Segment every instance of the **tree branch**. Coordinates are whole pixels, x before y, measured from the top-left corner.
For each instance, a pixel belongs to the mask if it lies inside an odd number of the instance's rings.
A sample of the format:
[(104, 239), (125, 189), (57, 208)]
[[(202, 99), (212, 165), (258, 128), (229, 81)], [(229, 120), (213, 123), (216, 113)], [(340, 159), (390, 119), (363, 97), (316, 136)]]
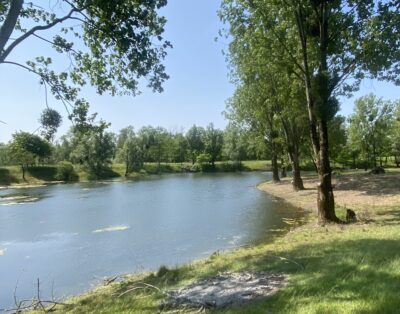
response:
[(23, 0), (13, 0), (15, 1), (11, 1), (11, 5), (5, 20), (3, 24), (0, 29), (0, 60), (2, 60), (3, 51), (5, 46), (11, 35), (14, 29), (16, 24), (23, 5)]
[[(36, 26), (31, 29), (27, 32), (18, 38), (4, 50), (4, 52), (0, 57), (0, 63), (5, 61), (6, 58), (12, 50), (24, 40), (35, 33), (37, 31), (47, 30), (64, 21), (71, 18), (73, 13), (78, 12), (78, 10), (74, 8), (70, 10), (70, 11), (66, 16), (59, 18), (56, 19), (52, 22), (46, 25), (42, 25)], [(22, 0), (17, 0), (20, 1)]]
[[(53, 84), (48, 80), (40, 73), (36, 71), (29, 67), (19, 63), (11, 61), (4, 61), (1, 63), (5, 64), (9, 64), (17, 66), (22, 68), (37, 75), (43, 80), (44, 84), (48, 83), (50, 87), (54, 87), (57, 86)], [(73, 105), (65, 99), (61, 93), (55, 87), (54, 91), (57, 95), (63, 104), (69, 116), (70, 112), (67, 105), (68, 105), (73, 108)], [(46, 94), (46, 105), (47, 103), (47, 87), (45, 84)]]
[(32, 35), (39, 39), (40, 39), (48, 43), (61, 48), (64, 49), (69, 52), (70, 51), (74, 52), (74, 53), (78, 54), (78, 52), (72, 48), (67, 48), (62, 45), (56, 43), (43, 37), (36, 34), (34, 34)]

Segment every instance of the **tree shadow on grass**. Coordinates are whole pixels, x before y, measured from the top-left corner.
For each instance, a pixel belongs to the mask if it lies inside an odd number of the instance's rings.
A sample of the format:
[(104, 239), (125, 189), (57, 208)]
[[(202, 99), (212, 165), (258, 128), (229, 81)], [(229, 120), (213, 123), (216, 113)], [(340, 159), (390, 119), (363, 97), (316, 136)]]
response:
[[(360, 239), (337, 242), (333, 241), (328, 243), (296, 246), (296, 249), (280, 252), (270, 252), (257, 256), (243, 258), (240, 262), (244, 264), (246, 269), (286, 273), (290, 275), (291, 279), (287, 288), (282, 290), (270, 299), (266, 299), (259, 302), (263, 313), (293, 313), (297, 312), (326, 313), (397, 313), (400, 306), (400, 241), (383, 239)], [(215, 312), (232, 313), (256, 313), (257, 305), (251, 304)]]
[[(289, 274), (289, 285), (271, 297), (263, 298), (247, 303), (209, 311), (213, 313), (367, 313), (397, 313), (400, 306), (400, 241), (385, 239), (363, 239), (338, 241), (334, 239), (315, 244), (297, 245), (292, 249), (262, 252), (250, 251), (232, 260), (216, 255), (203, 262), (206, 266), (209, 262), (210, 267), (200, 269), (193, 263), (178, 268), (170, 269), (162, 266), (158, 271), (143, 278), (127, 280), (115, 286), (111, 292), (82, 299), (76, 304), (68, 307), (83, 313), (87, 310), (93, 311), (96, 306), (109, 310), (133, 310), (138, 313), (143, 312), (158, 312), (163, 301), (166, 297), (165, 291), (175, 289), (181, 284), (214, 276), (220, 272), (245, 270), (254, 271), (266, 271), (275, 274)], [(174, 313), (180, 309), (172, 309)]]
[(345, 176), (341, 176), (336, 186), (335, 190), (340, 191), (349, 191), (353, 190), (362, 192), (368, 195), (375, 195), (380, 196), (391, 195), (400, 193), (400, 173), (389, 173), (385, 174), (378, 175), (366, 174), (357, 174)]
[(9, 170), (9, 169), (4, 168), (0, 168), (0, 185), (9, 185), (15, 183), (19, 183), (19, 180), (13, 175), (11, 173)]
[(48, 166), (36, 166), (34, 167), (30, 167), (28, 168), (28, 172), (30, 175), (36, 179), (44, 181), (56, 181), (57, 168), (56, 167)]

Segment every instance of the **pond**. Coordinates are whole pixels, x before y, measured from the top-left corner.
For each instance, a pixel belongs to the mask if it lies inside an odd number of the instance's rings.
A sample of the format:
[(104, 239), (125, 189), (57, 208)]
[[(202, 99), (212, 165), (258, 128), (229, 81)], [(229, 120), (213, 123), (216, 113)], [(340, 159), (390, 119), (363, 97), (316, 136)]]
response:
[(39, 277), (41, 294), (45, 298), (49, 298), (52, 293), (58, 298), (84, 292), (100, 282), (107, 276), (157, 269), (161, 265), (174, 266), (199, 258), (204, 258), (218, 250), (225, 250), (267, 239), (273, 231), (286, 225), (283, 218), (294, 214), (292, 209), (257, 189), (256, 185), (271, 178), (269, 173), (254, 172), (229, 174), (193, 174), (150, 176), (146, 179), (134, 181), (111, 181), (88, 183), (65, 184), (22, 189), (6, 189), (0, 191), (0, 308), (9, 308), (14, 306), (14, 290), (18, 299), (30, 298), (36, 295), (36, 284)]

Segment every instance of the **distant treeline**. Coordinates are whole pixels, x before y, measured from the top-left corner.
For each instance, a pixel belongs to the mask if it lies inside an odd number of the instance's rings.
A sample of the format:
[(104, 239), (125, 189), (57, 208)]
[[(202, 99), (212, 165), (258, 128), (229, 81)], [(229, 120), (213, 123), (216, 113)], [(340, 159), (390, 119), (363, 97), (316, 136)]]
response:
[(68, 163), (80, 165), (89, 173), (99, 175), (111, 167), (113, 163), (125, 164), (125, 174), (141, 171), (143, 164), (149, 162), (158, 164), (165, 163), (190, 163), (189, 171), (212, 170), (216, 161), (231, 161), (238, 164), (245, 160), (269, 159), (268, 151), (263, 139), (255, 136), (252, 131), (231, 123), (223, 130), (218, 129), (211, 123), (205, 128), (194, 125), (186, 132), (172, 132), (162, 127), (143, 127), (136, 131), (133, 126), (125, 127), (117, 134), (108, 131), (109, 124), (102, 120), (96, 120), (96, 114), (90, 116), (87, 103), (78, 103), (70, 117), (73, 124), (68, 133), (62, 136), (57, 141), (52, 140), (61, 121), (60, 117), (51, 108), (44, 111), (40, 120), (42, 125), (40, 134), (33, 134), (26, 132), (18, 132), (13, 135), (13, 139), (7, 144), (0, 144), (0, 165), (21, 165), (23, 172), (30, 166), (44, 164), (55, 164), (59, 163), (62, 168), (70, 167)]
[[(41, 130), (39, 134), (20, 132), (13, 134), (13, 139), (7, 144), (0, 144), (0, 166), (20, 165), (23, 173), (30, 166), (45, 164), (59, 164), (61, 179), (67, 179), (73, 169), (73, 165), (80, 165), (87, 173), (98, 176), (110, 169), (113, 164), (125, 164), (125, 175), (143, 170), (144, 163), (155, 163), (159, 169), (162, 163), (187, 163), (182, 170), (197, 171), (213, 171), (216, 161), (230, 161), (239, 168), (242, 160), (272, 160), (272, 169), (278, 175), (278, 168), (293, 168), (293, 151), (288, 143), (288, 134), (283, 125), (274, 129), (273, 138), (245, 123), (231, 121), (224, 130), (217, 129), (211, 122), (206, 128), (194, 125), (185, 132), (172, 132), (162, 127), (143, 127), (136, 131), (133, 126), (124, 127), (118, 134), (107, 131), (110, 124), (96, 118), (96, 114), (89, 115), (89, 105), (83, 102), (76, 105), (70, 117), (72, 126), (67, 134), (54, 141), (54, 135), (61, 122), (61, 116), (52, 109), (45, 109), (41, 117)], [(400, 167), (400, 102), (383, 101), (371, 94), (356, 100), (354, 112), (350, 117), (337, 116), (329, 122), (330, 157), (338, 166), (352, 168), (369, 168), (378, 165), (387, 165), (390, 160)], [(305, 125), (299, 125), (294, 136), (299, 163), (303, 168), (314, 169), (315, 165), (312, 156), (311, 145)]]

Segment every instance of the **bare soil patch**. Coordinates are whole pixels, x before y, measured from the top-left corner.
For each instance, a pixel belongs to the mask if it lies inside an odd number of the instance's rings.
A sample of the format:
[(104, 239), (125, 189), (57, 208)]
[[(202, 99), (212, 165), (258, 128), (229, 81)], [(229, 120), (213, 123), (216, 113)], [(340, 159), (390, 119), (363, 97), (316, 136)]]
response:
[(191, 284), (181, 289), (168, 292), (169, 300), (163, 305), (172, 307), (183, 306), (187, 306), (209, 308), (219, 308), (234, 304), (240, 304), (262, 297), (266, 297), (275, 293), (286, 284), (286, 275), (279, 275), (262, 272), (255, 272), (245, 271), (243, 272), (228, 272)]

